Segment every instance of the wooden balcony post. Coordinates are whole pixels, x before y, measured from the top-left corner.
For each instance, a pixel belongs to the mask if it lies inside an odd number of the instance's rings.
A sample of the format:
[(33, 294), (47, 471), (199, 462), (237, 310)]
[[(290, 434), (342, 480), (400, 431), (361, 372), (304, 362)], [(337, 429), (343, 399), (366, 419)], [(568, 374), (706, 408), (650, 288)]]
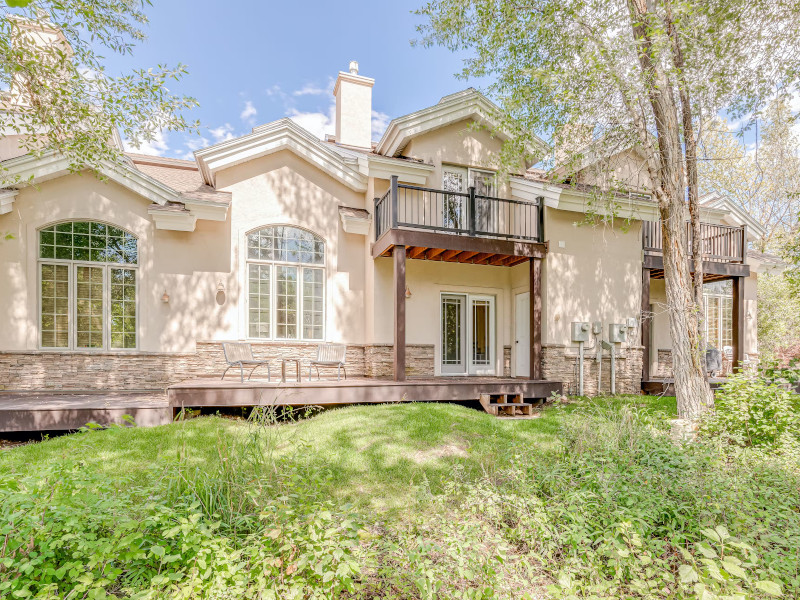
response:
[(468, 225), (469, 235), (474, 237), (476, 230), (476, 221), (475, 214), (476, 210), (475, 191), (475, 186), (469, 186), (468, 191)]
[(643, 347), (642, 362), (642, 381), (650, 381), (651, 350), (650, 346), (652, 319), (650, 312), (650, 288), (651, 278), (650, 269), (643, 267), (642, 272), (641, 321), (641, 342)]
[(741, 260), (742, 264), (747, 264), (747, 224), (743, 224), (741, 229), (742, 229), (741, 236), (742, 234), (741, 249)]
[(739, 276), (733, 277), (732, 304), (732, 321), (733, 329), (732, 334), (733, 356), (733, 370), (738, 369), (742, 367), (744, 363), (745, 322), (744, 278)]
[(529, 323), (530, 329), (530, 363), (529, 378), (532, 380), (542, 380), (542, 375), (541, 362), (542, 356), (541, 325), (542, 321), (541, 314), (542, 310), (541, 289), (541, 258), (530, 258), (529, 285), (530, 297), (529, 301), (530, 311)]
[(406, 377), (405, 369), (406, 361), (406, 297), (405, 293), (406, 287), (406, 245), (396, 245), (393, 249), (393, 277), (394, 299), (394, 335), (393, 358), (394, 381), (405, 381)]
[(380, 198), (376, 197), (374, 199), (373, 217), (374, 239), (377, 241), (380, 235), (381, 224), (378, 212), (379, 212), (379, 204)]
[(544, 197), (541, 196), (537, 198), (538, 207), (537, 208), (537, 234), (536, 239), (540, 242), (545, 242), (544, 231), (544, 216), (545, 210)]
[(398, 222), (398, 176), (392, 174), (391, 179), (391, 194), (390, 192), (391, 216), (392, 228), (397, 228)]

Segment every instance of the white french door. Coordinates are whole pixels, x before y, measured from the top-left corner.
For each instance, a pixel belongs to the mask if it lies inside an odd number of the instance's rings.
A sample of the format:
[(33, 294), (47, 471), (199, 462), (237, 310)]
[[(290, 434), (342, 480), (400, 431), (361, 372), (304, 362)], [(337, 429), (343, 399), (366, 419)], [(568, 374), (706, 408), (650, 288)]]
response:
[(495, 342), (496, 336), (495, 313), (495, 300), (494, 296), (450, 293), (442, 293), (441, 298), (441, 373), (453, 375), (492, 375), (496, 374), (495, 359)]

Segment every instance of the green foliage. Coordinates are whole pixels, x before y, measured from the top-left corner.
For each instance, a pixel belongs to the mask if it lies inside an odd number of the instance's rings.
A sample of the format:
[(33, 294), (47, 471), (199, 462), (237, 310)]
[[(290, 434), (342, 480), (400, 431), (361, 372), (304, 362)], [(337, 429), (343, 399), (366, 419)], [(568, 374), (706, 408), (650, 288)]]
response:
[[(800, 593), (800, 521), (797, 461), (774, 461), (765, 454), (722, 453), (716, 444), (675, 445), (665, 434), (669, 426), (664, 400), (635, 397), (554, 405), (538, 420), (507, 422), (459, 407), (426, 405), (360, 407), (334, 411), (296, 424), (281, 421), (267, 408), (246, 423), (199, 418), (153, 430), (131, 429), (93, 430), (0, 454), (0, 545), (7, 540), (0, 562), (0, 597), (234, 598), (360, 598), (446, 600), (557, 598), (748, 598), (797, 597)], [(392, 470), (389, 466), (407, 460), (407, 448), (439, 448), (454, 435), (474, 438), (467, 455), (407, 470)], [(369, 507), (370, 479), (399, 486), (406, 510), (353, 510), (345, 490)], [(370, 455), (367, 469), (349, 480), (334, 472), (340, 450), (361, 455), (369, 426), (389, 437), (368, 439), (387, 453)], [(176, 442), (140, 476), (101, 469), (122, 455), (135, 466), (152, 446)], [(561, 442), (551, 447), (551, 433)]]
[(791, 390), (790, 385), (797, 382), (797, 368), (772, 368), (757, 374), (733, 374), (716, 394), (715, 410), (704, 419), (701, 429), (703, 435), (742, 447), (761, 447), (800, 458), (800, 395)]
[(779, 359), (800, 343), (800, 295), (792, 295), (792, 283), (784, 273), (764, 273), (758, 275), (758, 335), (759, 351), (765, 360)]
[[(65, 1), (40, 0), (36, 2), (7, 2), (0, 5), (0, 107), (6, 116), (0, 138), (10, 135), (20, 136), (21, 150), (38, 155), (54, 152), (68, 156), (73, 170), (96, 169), (108, 162), (119, 162), (122, 158), (121, 149), (112, 142), (118, 134), (134, 147), (154, 139), (164, 130), (196, 130), (197, 124), (186, 120), (182, 113), (198, 104), (195, 99), (171, 93), (167, 86), (187, 73), (184, 64), (171, 67), (163, 65), (122, 74), (110, 74), (105, 67), (104, 50), (125, 55), (146, 38), (141, 28), (148, 22), (143, 9), (149, 2), (131, 2), (127, 0)], [(0, 186), (17, 182), (5, 169), (0, 169)]]

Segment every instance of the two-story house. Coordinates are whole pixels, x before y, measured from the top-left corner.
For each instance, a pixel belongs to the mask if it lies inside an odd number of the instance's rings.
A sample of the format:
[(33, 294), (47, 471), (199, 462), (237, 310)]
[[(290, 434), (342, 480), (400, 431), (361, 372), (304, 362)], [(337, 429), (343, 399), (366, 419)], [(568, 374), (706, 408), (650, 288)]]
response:
[[(669, 375), (669, 341), (656, 206), (645, 193), (630, 193), (615, 204), (616, 222), (594, 227), (584, 223), (595, 181), (590, 167), (571, 183), (557, 183), (531, 166), (550, 151), (544, 141), (529, 149), (533, 159), (509, 173), (497, 173), (496, 157), (506, 136), (492, 120), (498, 108), (473, 88), (458, 92), (416, 112), (393, 119), (379, 141), (370, 139), (373, 79), (360, 75), (356, 63), (339, 74), (335, 85), (336, 135), (320, 140), (288, 118), (257, 126), (248, 134), (196, 151), (194, 161), (128, 154), (124, 165), (108, 164), (99, 178), (89, 172), (71, 173), (63, 157), (20, 155), (13, 136), (4, 139), (0, 152), (3, 168), (35, 184), (0, 190), (0, 230), (9, 235), (0, 245), (0, 388), (7, 390), (154, 390), (189, 379), (221, 374), (224, 369), (220, 341), (250, 341), (257, 356), (311, 358), (319, 342), (346, 343), (350, 379), (381, 378), (397, 381), (423, 377), (454, 386), (473, 377), (564, 383), (571, 392), (597, 393), (613, 391), (635, 393), (657, 377)], [(758, 224), (725, 198), (713, 198), (703, 204), (709, 341), (740, 362), (756, 351), (756, 276), (771, 260), (747, 253), (747, 243), (762, 233)]]

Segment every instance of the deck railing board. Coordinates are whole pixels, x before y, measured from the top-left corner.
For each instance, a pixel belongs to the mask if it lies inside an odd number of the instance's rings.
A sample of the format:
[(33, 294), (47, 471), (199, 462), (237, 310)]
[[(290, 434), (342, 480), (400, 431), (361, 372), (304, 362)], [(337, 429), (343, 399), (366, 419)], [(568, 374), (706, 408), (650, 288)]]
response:
[[(700, 223), (702, 257), (704, 261), (730, 263), (746, 263), (747, 246), (746, 241), (746, 226), (737, 227), (733, 226), (707, 223)], [(655, 254), (663, 254), (663, 239), (660, 221), (643, 221), (643, 248), (646, 253)], [(691, 224), (687, 222), (687, 239), (690, 257), (693, 238)]]

